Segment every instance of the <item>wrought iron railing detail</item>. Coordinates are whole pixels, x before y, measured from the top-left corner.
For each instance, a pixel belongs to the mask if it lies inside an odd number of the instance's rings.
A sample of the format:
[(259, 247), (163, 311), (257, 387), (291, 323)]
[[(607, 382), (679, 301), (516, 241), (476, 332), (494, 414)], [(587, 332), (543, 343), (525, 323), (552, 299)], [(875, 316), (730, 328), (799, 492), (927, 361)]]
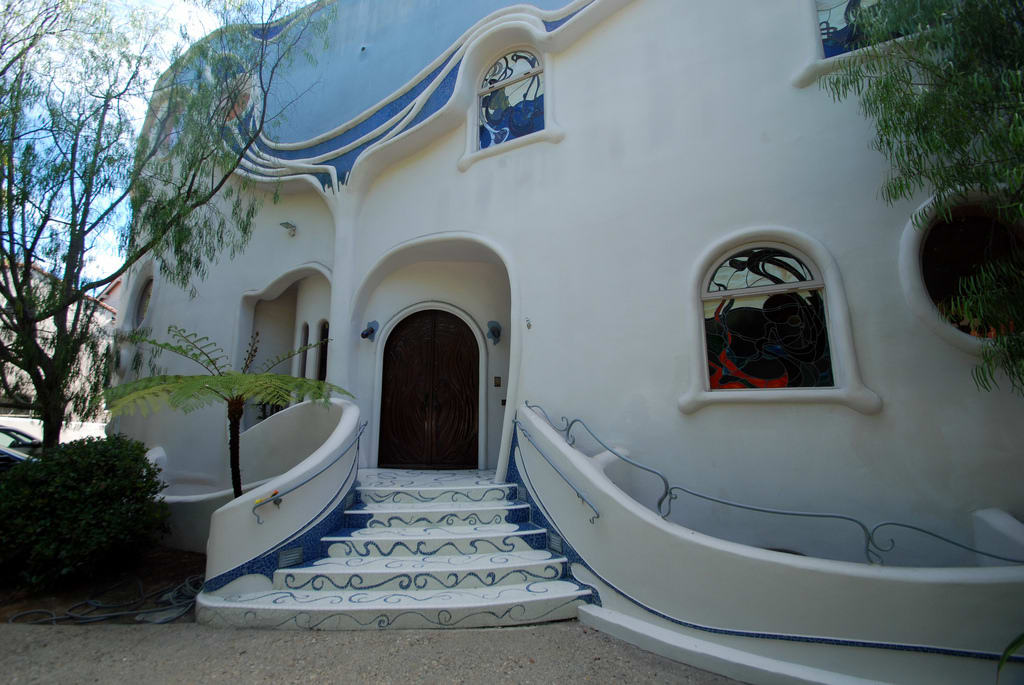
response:
[(530, 433), (525, 428), (517, 419), (515, 424), (521, 434), (527, 439), (537, 452), (541, 455), (566, 483), (570, 486), (581, 501), (591, 508), (593, 515), (588, 519), (592, 525), (600, 516), (598, 509), (591, 501), (568, 477), (542, 449), (537, 444)]
[(526, 400), (525, 405), (530, 409), (540, 413), (551, 427), (559, 433), (564, 433), (566, 442), (571, 446), (575, 445), (575, 437), (571, 432), (576, 425), (582, 426), (592, 438), (606, 450), (625, 462), (631, 465), (654, 475), (660, 479), (663, 485), (663, 492), (657, 502), (658, 513), (666, 519), (671, 510), (670, 491), (670, 485), (667, 479), (661, 472), (633, 460), (607, 445), (604, 441), (593, 432), (585, 422), (578, 418), (570, 421), (567, 417), (561, 416), (564, 426), (558, 426), (553, 423), (545, 410), (539, 405), (532, 404)]
[(354, 447), (358, 450), (361, 436), (369, 422), (364, 421), (359, 426), (355, 436), (350, 441), (348, 445), (326, 464), (300, 482), (283, 491), (275, 491), (270, 495), (264, 498), (256, 500), (252, 508), (252, 513), (256, 518), (257, 524), (262, 525), (263, 521), (257, 512), (257, 509), (272, 503), (279, 507), (283, 498), (316, 478), (334, 465)]
[[(664, 520), (671, 514), (672, 502), (676, 500), (680, 492), (702, 499), (727, 506), (760, 513), (794, 517), (837, 520), (853, 524), (860, 530), (863, 537), (863, 553), (868, 562), (882, 565), (884, 561), (882, 554), (893, 551), (897, 545), (893, 537), (883, 542), (878, 537), (879, 530), (889, 527), (896, 527), (917, 532), (967, 551), (986, 557), (1016, 564), (1024, 564), (1024, 559), (1010, 557), (978, 549), (916, 525), (893, 521), (884, 521), (871, 526), (852, 516), (837, 513), (794, 510), (757, 506), (716, 497), (680, 486), (671, 486), (660, 472), (626, 457), (610, 447), (602, 440), (580, 419), (561, 418), (562, 425), (556, 425), (541, 406), (525, 402), (526, 406), (542, 417), (557, 432), (563, 435), (568, 446), (575, 446), (575, 438), (571, 432), (576, 425), (581, 425), (595, 441), (610, 453), (627, 463), (659, 477), (665, 486), (665, 491), (656, 503), (658, 512)], [(551, 459), (541, 453), (551, 463)]]

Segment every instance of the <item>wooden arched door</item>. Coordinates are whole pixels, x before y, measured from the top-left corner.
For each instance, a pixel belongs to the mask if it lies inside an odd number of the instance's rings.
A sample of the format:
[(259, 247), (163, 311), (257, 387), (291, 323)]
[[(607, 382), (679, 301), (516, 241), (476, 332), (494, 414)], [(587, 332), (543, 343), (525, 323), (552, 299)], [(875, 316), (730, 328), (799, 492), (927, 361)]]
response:
[(470, 469), (478, 466), (478, 435), (479, 353), (477, 341), (471, 330), (459, 317), (441, 310), (424, 310), (410, 315), (397, 324), (388, 337), (384, 350), (378, 464), (380, 468)]

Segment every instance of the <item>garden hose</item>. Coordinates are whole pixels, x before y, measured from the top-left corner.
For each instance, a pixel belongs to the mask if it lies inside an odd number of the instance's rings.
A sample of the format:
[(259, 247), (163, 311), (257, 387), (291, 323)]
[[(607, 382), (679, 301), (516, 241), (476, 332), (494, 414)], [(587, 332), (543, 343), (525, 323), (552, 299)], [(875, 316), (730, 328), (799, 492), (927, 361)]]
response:
[[(8, 619), (8, 623), (37, 624), (51, 624), (66, 623), (81, 625), (134, 615), (137, 621), (158, 624), (170, 623), (185, 615), (193, 608), (196, 596), (203, 588), (203, 575), (193, 575), (180, 584), (145, 593), (141, 581), (136, 577), (126, 578), (100, 591), (95, 598), (89, 598), (75, 604), (62, 614), (46, 609), (32, 609), (17, 613)], [(138, 594), (128, 600), (104, 601), (106, 595), (131, 584), (135, 585)]]

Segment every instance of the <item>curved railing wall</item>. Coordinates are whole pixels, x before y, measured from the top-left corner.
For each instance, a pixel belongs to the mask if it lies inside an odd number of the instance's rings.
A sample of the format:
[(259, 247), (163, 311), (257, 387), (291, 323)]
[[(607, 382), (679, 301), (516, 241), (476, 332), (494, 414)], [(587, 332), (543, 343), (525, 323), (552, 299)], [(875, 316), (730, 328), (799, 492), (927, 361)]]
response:
[[(815, 652), (796, 649), (794, 643), (843, 648), (828, 654), (829, 672), (862, 673), (864, 660), (881, 659), (872, 649), (994, 659), (1020, 630), (1024, 607), (1024, 566), (957, 568), (895, 568), (790, 555), (714, 538), (668, 521), (631, 498), (604, 474), (605, 458), (590, 458), (570, 445), (543, 417), (524, 406), (519, 409), (515, 457), (517, 470), (527, 476), (531, 494), (557, 532), (579, 555), (572, 574), (599, 590), (602, 609), (613, 623), (630, 621), (649, 627), (649, 635), (684, 637), (730, 646), (735, 652), (726, 660), (742, 659), (737, 649), (769, 656), (777, 664), (793, 664)], [(601, 513), (597, 520), (575, 490), (583, 492)]]
[[(257, 426), (266, 428), (262, 435), (268, 449), (309, 455), (292, 468), (218, 509), (212, 517), (207, 553), (206, 591), (213, 591), (242, 576), (262, 573), (268, 581), (277, 565), (277, 551), (291, 544), (303, 547), (302, 536), (314, 528), (334, 524), (331, 518), (341, 507), (342, 502), (355, 480), (359, 428), (359, 409), (354, 403), (333, 398), (328, 406), (304, 403), (279, 413)], [(247, 459), (243, 449), (242, 460)]]
[[(342, 409), (333, 405), (327, 408), (304, 402), (285, 409), (242, 433), (240, 437), (241, 471), (244, 492), (248, 492), (292, 468), (319, 447), (336, 427)], [(170, 510), (169, 532), (162, 542), (174, 548), (198, 552), (206, 552), (212, 513), (234, 499), (233, 490), (226, 481), (226, 461), (224, 477), (219, 479), (203, 474), (186, 474), (164, 468), (167, 458), (162, 449), (155, 453), (156, 463), (163, 468), (168, 487), (162, 495)], [(303, 426), (299, 431), (294, 426)]]
[(278, 412), (241, 433), (239, 440), (243, 483), (253, 483), (278, 476), (288, 471), (319, 448), (336, 428), (343, 412), (343, 407), (339, 402), (325, 406), (309, 401), (305, 401)]
[(812, 519), (842, 524), (859, 533), (862, 556), (867, 563), (886, 564), (886, 555), (896, 548), (896, 540), (888, 536), (891, 531), (910, 531), (952, 548), (971, 553), (988, 562), (1005, 562), (1013, 564), (1024, 564), (1024, 552), (1015, 551), (1013, 556), (990, 549), (982, 549), (912, 523), (889, 520), (870, 523), (851, 515), (842, 513), (799, 510), (760, 506), (726, 499), (681, 486), (672, 484), (661, 472), (632, 459), (621, 451), (609, 446), (581, 419), (562, 416), (560, 423), (555, 423), (542, 407), (526, 402), (526, 407), (540, 414), (555, 431), (562, 434), (570, 447), (576, 447), (576, 435), (573, 431), (578, 428), (605, 451), (600, 455), (604, 471), (618, 487), (623, 487), (614, 475), (623, 471), (622, 465), (626, 465), (647, 473), (657, 479), (655, 487), (656, 504), (652, 508), (664, 519), (670, 518), (674, 502), (684, 495), (736, 509), (761, 514), (793, 519)]

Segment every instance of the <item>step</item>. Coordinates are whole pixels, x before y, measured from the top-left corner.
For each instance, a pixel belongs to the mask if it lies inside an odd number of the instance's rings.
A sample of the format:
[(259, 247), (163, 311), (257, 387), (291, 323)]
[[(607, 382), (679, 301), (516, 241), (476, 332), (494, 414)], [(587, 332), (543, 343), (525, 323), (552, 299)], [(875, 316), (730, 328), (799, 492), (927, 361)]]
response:
[(276, 570), (274, 577), (274, 589), (310, 591), (369, 590), (417, 590), (484, 587), (525, 583), (541, 580), (555, 580), (563, 577), (566, 560), (546, 550), (529, 549), (515, 552), (449, 556), (373, 557), (328, 558), (319, 560), (310, 565)]
[(491, 483), (486, 485), (448, 486), (413, 486), (404, 488), (360, 486), (356, 488), (359, 499), (365, 504), (443, 502), (459, 504), (516, 500), (516, 485)]
[(547, 531), (527, 523), (504, 523), (475, 526), (446, 526), (342, 529), (321, 539), (325, 557), (358, 557), (377, 556), (388, 557), (426, 555), (454, 555), (510, 552), (531, 549), (545, 549), (547, 544)]
[(399, 469), (360, 468), (358, 474), (358, 484), (371, 488), (407, 488), (424, 486), (429, 487), (458, 487), (488, 485), (493, 485), (495, 470), (421, 470)]
[(197, 621), (206, 625), (260, 628), (325, 630), (459, 628), (520, 625), (539, 622), (575, 618), (579, 606), (591, 590), (571, 580), (552, 580), (484, 588), (399, 591), (367, 591), (307, 592), (291, 590), (276, 590), (226, 596), (222, 597), (201, 593), (197, 599)]
[(484, 502), (455, 503), (451, 502), (362, 504), (345, 511), (344, 527), (378, 529), (382, 528), (443, 525), (449, 526), (464, 525), (480, 525), (504, 523), (523, 523), (529, 520), (529, 505), (496, 501), (492, 503)]
[(495, 484), (493, 470), (450, 470), (428, 471), (385, 469), (360, 469), (356, 489), (361, 501), (366, 504), (393, 504), (443, 502), (462, 504), (516, 499), (516, 486), (511, 484)]

